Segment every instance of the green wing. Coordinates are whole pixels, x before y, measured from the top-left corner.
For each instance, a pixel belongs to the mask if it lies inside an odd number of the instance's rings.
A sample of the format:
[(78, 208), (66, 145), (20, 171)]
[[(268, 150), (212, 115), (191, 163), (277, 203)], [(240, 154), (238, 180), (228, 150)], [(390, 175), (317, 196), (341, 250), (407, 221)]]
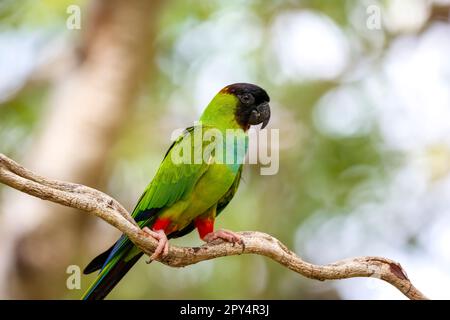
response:
[[(185, 131), (171, 146), (165, 156), (155, 176), (142, 195), (132, 213), (133, 217), (141, 228), (151, 223), (158, 215), (161, 209), (172, 204), (181, 199), (191, 191), (199, 179), (207, 170), (209, 165), (203, 161), (199, 164), (184, 164), (186, 163), (175, 164), (172, 160), (172, 152), (179, 152), (178, 146), (183, 143), (189, 143), (190, 150), (193, 154), (194, 143), (203, 143), (202, 141), (196, 142), (191, 137), (195, 127), (188, 127)], [(131, 243), (126, 235), (122, 235), (120, 239), (116, 242), (104, 264), (105, 265), (125, 246)]]
[[(235, 179), (233, 183), (229, 189), (222, 198), (218, 201), (216, 209), (216, 217), (222, 212), (232, 199), (237, 191), (240, 183), (243, 166), (241, 165)], [(174, 238), (181, 237), (189, 233), (195, 229), (195, 225), (193, 221), (190, 224), (183, 229), (175, 232), (171, 234), (171, 238)]]
[(160, 208), (169, 207), (189, 193), (193, 188), (201, 176), (207, 171), (208, 165), (202, 161), (202, 164), (184, 164), (186, 163), (175, 164), (172, 159), (172, 152), (180, 152), (181, 144), (185, 143), (190, 144), (190, 149), (192, 155), (195, 141), (192, 136), (195, 127), (188, 127), (185, 131), (171, 146), (167, 152), (155, 176), (142, 195), (133, 211), (132, 215), (138, 222), (152, 218), (156, 215)]
[(223, 197), (219, 200), (217, 204), (216, 215), (217, 216), (222, 212), (232, 199), (237, 191), (240, 183), (243, 166), (241, 165), (234, 181), (232, 185)]

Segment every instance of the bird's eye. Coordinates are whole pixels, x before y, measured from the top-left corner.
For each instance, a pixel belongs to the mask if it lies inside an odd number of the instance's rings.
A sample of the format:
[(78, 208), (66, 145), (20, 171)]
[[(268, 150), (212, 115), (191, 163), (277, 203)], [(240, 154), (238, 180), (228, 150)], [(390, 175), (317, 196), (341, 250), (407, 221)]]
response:
[(241, 97), (241, 102), (244, 104), (249, 105), (253, 104), (255, 100), (252, 94), (243, 94)]

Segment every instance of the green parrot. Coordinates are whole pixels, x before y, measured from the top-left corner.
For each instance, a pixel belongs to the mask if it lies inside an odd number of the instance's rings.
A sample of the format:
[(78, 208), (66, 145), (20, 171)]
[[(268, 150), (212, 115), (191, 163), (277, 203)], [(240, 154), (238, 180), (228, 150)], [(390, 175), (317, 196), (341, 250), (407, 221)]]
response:
[[(214, 221), (232, 199), (239, 186), (244, 158), (247, 152), (248, 142), (247, 132), (251, 125), (262, 124), (262, 129), (268, 124), (270, 117), (269, 97), (265, 90), (255, 85), (246, 83), (236, 83), (225, 87), (215, 96), (201, 115), (199, 123), (185, 130), (168, 150), (155, 176), (145, 190), (132, 213), (132, 216), (144, 232), (158, 241), (158, 245), (150, 259), (150, 261), (166, 255), (168, 251), (168, 239), (184, 236), (197, 228), (201, 240), (208, 242), (219, 239), (230, 242), (241, 242), (239, 235), (227, 230), (214, 230)], [(84, 270), (84, 275), (100, 270), (97, 277), (82, 298), (88, 300), (104, 299), (107, 295), (140, 258), (144, 254), (123, 234), (112, 247), (92, 260)], [(231, 143), (219, 143), (220, 139), (204, 139), (208, 132), (219, 133), (225, 136), (231, 129), (236, 139)], [(199, 146), (202, 153), (199, 162), (196, 156), (192, 162), (192, 154), (196, 153)], [(200, 139), (196, 139), (196, 133), (200, 132)], [(245, 143), (238, 143), (240, 138)], [(213, 147), (208, 148), (208, 141)], [(226, 153), (227, 161), (223, 159)], [(188, 161), (179, 161), (181, 158)]]

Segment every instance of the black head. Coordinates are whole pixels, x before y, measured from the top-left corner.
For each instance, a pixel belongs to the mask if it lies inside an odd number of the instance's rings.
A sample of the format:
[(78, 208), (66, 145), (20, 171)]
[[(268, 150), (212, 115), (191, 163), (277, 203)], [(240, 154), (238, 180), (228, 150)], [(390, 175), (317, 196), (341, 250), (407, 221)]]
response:
[(262, 123), (262, 129), (268, 124), (270, 117), (269, 97), (265, 90), (255, 85), (247, 83), (235, 83), (228, 86), (221, 90), (221, 93), (233, 94), (238, 98), (239, 102), (235, 112), (236, 120), (241, 127), (246, 130), (252, 125), (256, 125)]

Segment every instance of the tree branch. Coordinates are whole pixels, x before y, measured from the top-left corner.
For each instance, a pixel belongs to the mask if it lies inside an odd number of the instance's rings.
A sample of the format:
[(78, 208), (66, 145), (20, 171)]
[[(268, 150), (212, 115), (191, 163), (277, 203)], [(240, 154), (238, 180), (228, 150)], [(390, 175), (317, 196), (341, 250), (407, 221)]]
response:
[[(315, 265), (304, 261), (278, 240), (270, 235), (259, 232), (240, 232), (244, 245), (226, 243), (219, 240), (197, 247), (184, 247), (170, 246), (169, 255), (158, 261), (172, 267), (183, 267), (203, 261), (225, 256), (245, 254), (256, 254), (268, 257), (282, 265), (306, 277), (322, 281), (358, 277), (375, 277), (383, 280), (394, 286), (410, 299), (419, 300), (428, 299), (410, 281), (399, 263), (382, 257), (360, 257), (343, 260), (326, 265)], [(111, 197), (95, 189), (78, 184), (47, 179), (32, 172), (0, 153), (0, 182), (18, 190), (36, 197), (85, 211), (101, 218), (127, 235), (134, 244), (150, 256), (156, 248), (157, 241), (145, 234), (137, 225), (125, 208), (117, 201)]]

